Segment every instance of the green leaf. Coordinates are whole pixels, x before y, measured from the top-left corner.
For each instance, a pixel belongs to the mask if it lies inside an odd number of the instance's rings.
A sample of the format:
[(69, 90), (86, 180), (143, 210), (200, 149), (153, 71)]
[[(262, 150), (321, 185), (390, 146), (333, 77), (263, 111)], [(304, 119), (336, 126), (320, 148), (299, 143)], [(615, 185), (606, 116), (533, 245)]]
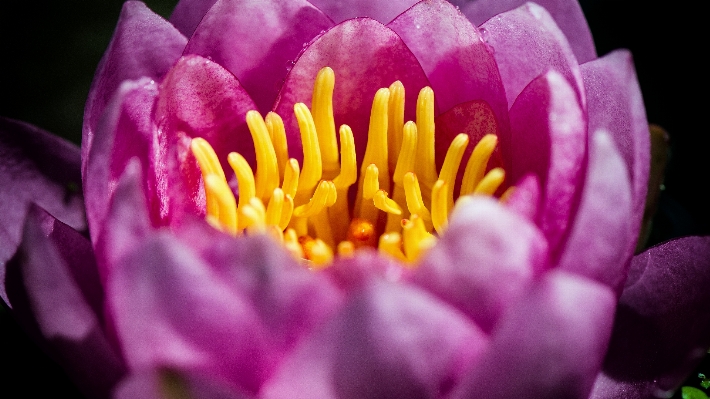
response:
[(707, 395), (704, 392), (699, 389), (692, 387), (688, 386), (684, 386), (683, 388), (682, 386), (682, 398), (685, 399), (709, 399)]

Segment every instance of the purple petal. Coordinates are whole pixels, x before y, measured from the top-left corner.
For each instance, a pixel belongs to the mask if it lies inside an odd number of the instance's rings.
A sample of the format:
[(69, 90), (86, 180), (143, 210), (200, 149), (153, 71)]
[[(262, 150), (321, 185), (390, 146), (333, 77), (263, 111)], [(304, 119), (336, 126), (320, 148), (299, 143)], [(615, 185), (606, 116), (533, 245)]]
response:
[[(113, 386), (126, 370), (123, 362), (110, 345), (101, 327), (100, 320), (92, 307), (101, 304), (86, 301), (98, 299), (87, 296), (87, 291), (82, 292), (88, 276), (80, 276), (81, 280), (76, 279), (77, 272), (86, 271), (93, 266), (93, 256), (89, 242), (74, 230), (58, 221), (39, 207), (33, 206), (28, 213), (20, 249), (15, 257), (8, 262), (7, 281), (8, 295), (13, 305), (13, 313), (26, 330), (49, 352), (88, 397), (107, 398)], [(74, 244), (74, 248), (57, 248), (56, 244)]]
[[(575, 0), (536, 0), (535, 2), (546, 9), (569, 41), (571, 47), (580, 63), (592, 60), (597, 57), (591, 33), (579, 3)], [(466, 5), (462, 7), (462, 11), (474, 24), (479, 26), (492, 17), (503, 12), (511, 10), (525, 4), (527, 0), (479, 0), (475, 1), (466, 1)]]
[(350, 257), (341, 257), (335, 258), (333, 265), (323, 271), (336, 285), (344, 291), (352, 293), (360, 290), (375, 281), (382, 280), (388, 281), (393, 283), (406, 280), (411, 274), (407, 268), (402, 267), (401, 263), (393, 258), (388, 256), (383, 256), (375, 250), (359, 249), (356, 256)]
[(595, 133), (591, 140), (586, 180), (582, 197), (575, 221), (559, 264), (560, 269), (579, 274), (605, 284), (620, 294), (626, 274), (625, 253), (628, 248), (636, 240), (629, 234), (631, 219), (631, 189), (624, 163), (609, 134), (602, 130)]
[(519, 297), (544, 268), (547, 248), (545, 239), (535, 225), (488, 199), (475, 197), (471, 202), (463, 205), (452, 213), (449, 226), (436, 245), (424, 256), (413, 276), (414, 282), (427, 289), (468, 315), (487, 333), (491, 332), (501, 316)]
[(205, 16), (188, 43), (184, 54), (197, 54), (216, 62), (234, 74), (253, 99), (259, 110), (264, 114), (270, 110), (280, 88), (293, 61), (308, 43), (321, 33), (333, 26), (332, 21), (316, 8), (305, 0), (294, 0), (286, 2), (248, 0), (221, 0), (216, 2)]
[(556, 72), (552, 71), (538, 77), (525, 88), (511, 108), (510, 112), (512, 141), (510, 181), (515, 182), (528, 173), (537, 175), (543, 188), (542, 206), (540, 210), (539, 225), (550, 242), (551, 260), (555, 261), (571, 225), (572, 219), (578, 203), (583, 182), (587, 139), (586, 125), (582, 110), (578, 104), (575, 93), (563, 76)]
[(193, 34), (198, 25), (204, 16), (215, 3), (218, 0), (180, 0), (175, 7), (169, 19), (170, 21), (185, 37), (190, 38)]
[(301, 159), (302, 148), (297, 122), (294, 115), (293, 107), (295, 103), (303, 102), (310, 106), (313, 84), (318, 71), (327, 65), (334, 70), (336, 77), (333, 99), (333, 107), (336, 126), (347, 124), (352, 128), (355, 138), (355, 146), (358, 151), (358, 162), (362, 161), (366, 144), (372, 100), (377, 90), (384, 87), (389, 87), (396, 79), (402, 82), (406, 90), (405, 120), (414, 120), (417, 96), (420, 89), (430, 85), (417, 60), (396, 33), (372, 19), (364, 18), (347, 21), (331, 29), (310, 44), (297, 60), (286, 80), (274, 107), (276, 112), (283, 118), (288, 136), (288, 144), (290, 156)]
[(507, 103), (501, 77), (493, 55), (483, 40), (480, 33), (454, 6), (443, 0), (436, 0), (418, 3), (387, 25), (398, 34), (418, 59), (431, 83), (441, 110), (448, 110), (458, 104), (473, 100), (484, 100), (493, 110), (496, 121), (503, 131), (508, 131)]
[(529, 83), (539, 75), (552, 69), (562, 74), (576, 92), (581, 104), (585, 104), (582, 78), (578, 63), (563, 33), (545, 9), (534, 3), (526, 3), (518, 8), (501, 14), (482, 25), (480, 29), (488, 45), (493, 47), (495, 56), (505, 88), (508, 104), (512, 105), (518, 96)]
[(625, 161), (632, 187), (632, 214), (629, 235), (633, 238), (625, 254), (627, 259), (632, 257), (644, 211), (650, 163), (650, 134), (641, 93), (630, 53), (624, 50), (619, 50), (581, 66), (588, 103), (589, 131), (604, 129), (611, 133), (615, 143)]
[(515, 188), (510, 197), (506, 200), (505, 205), (514, 212), (533, 222), (537, 221), (540, 203), (540, 184), (538, 178), (533, 174), (527, 174), (515, 183)]
[(409, 286), (381, 282), (371, 285), (361, 293), (352, 296), (340, 314), (334, 318), (296, 350), (261, 392), (265, 399), (283, 398), (421, 398), (444, 397), (470, 365), (474, 363), (487, 344), (487, 337), (462, 315), (427, 294)]
[[(85, 180), (86, 208), (92, 241), (95, 243), (102, 230), (112, 196), (118, 181), (130, 159), (136, 157), (141, 160), (142, 173), (146, 178), (142, 184), (146, 192), (150, 192), (155, 196), (155, 187), (159, 187), (155, 179), (155, 173), (149, 170), (154, 164), (153, 142), (158, 132), (152, 120), (152, 110), (158, 94), (158, 86), (148, 78), (136, 81), (126, 81), (119, 88), (114, 99), (107, 106), (102, 122), (96, 130), (97, 134), (90, 151)], [(160, 215), (156, 209), (155, 219), (159, 221)]]
[(148, 9), (141, 1), (127, 1), (123, 6), (120, 18), (112, 39), (97, 69), (90, 91), (85, 109), (82, 142), (82, 176), (86, 176), (88, 157), (94, 138), (95, 131), (105, 108), (122, 82), (146, 77), (159, 81), (180, 56), (187, 41), (172, 25)]
[(189, 372), (166, 369), (158, 370), (143, 370), (133, 373), (119, 383), (114, 392), (113, 399), (161, 399), (167, 397), (181, 397), (205, 399), (246, 399), (251, 397), (224, 383), (215, 381), (210, 377)]
[(614, 330), (604, 368), (605, 376), (600, 379), (598, 391), (607, 393), (598, 397), (615, 397), (611, 393), (618, 395), (621, 389), (646, 389), (663, 392), (675, 389), (702, 359), (710, 344), (710, 292), (707, 288), (710, 284), (710, 237), (690, 237), (676, 240), (654, 247), (635, 257), (629, 270), (629, 276), (617, 308)]
[(384, 24), (388, 23), (411, 6), (415, 4), (419, 0), (390, 0), (385, 2), (376, 0), (309, 0), (309, 2), (316, 6), (332, 19), (336, 24), (352, 18), (361, 17), (368, 17), (376, 20)]
[[(7, 119), (0, 118), (0, 202), (0, 282), (5, 281), (5, 263), (15, 252), (20, 242), (25, 216), (30, 203), (36, 203), (60, 220), (77, 230), (84, 230), (86, 226), (80, 174), (80, 151), (75, 145), (31, 125)], [(9, 304), (4, 284), (0, 284), (0, 297)]]
[(601, 365), (611, 330), (616, 296), (609, 288), (586, 279), (561, 272), (553, 271), (540, 281), (513, 310), (506, 315), (495, 332), (490, 346), (465, 381), (456, 391), (452, 398), (529, 398), (533, 399), (552, 398), (586, 398), (591, 390), (596, 375)]
[(222, 279), (192, 251), (167, 231), (159, 231), (141, 242), (132, 254), (121, 259), (111, 276), (107, 292), (108, 307), (115, 321), (117, 334), (123, 346), (124, 356), (132, 369), (153, 368), (165, 366), (199, 372), (234, 384), (253, 394), (269, 376), (275, 365), (274, 353), (267, 340), (266, 332), (260, 323), (256, 312), (228, 281)]

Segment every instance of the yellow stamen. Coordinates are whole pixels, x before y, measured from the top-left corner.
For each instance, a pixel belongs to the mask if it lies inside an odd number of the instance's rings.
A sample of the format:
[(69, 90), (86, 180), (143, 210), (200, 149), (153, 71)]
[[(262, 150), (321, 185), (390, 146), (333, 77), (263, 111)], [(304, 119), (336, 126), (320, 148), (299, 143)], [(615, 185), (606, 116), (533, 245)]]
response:
[(338, 174), (339, 170), (338, 150), (335, 133), (332, 98), (334, 88), (335, 78), (333, 70), (328, 67), (324, 67), (318, 73), (314, 85), (312, 97), (312, 114), (317, 134), (322, 160), (323, 179), (332, 179)]
[(355, 248), (354, 244), (352, 242), (345, 240), (346, 241), (341, 241), (337, 246), (337, 252), (339, 256), (344, 257), (352, 256), (354, 254)]
[(205, 180), (205, 189), (210, 192), (215, 199), (218, 205), (218, 215), (211, 214), (210, 216), (214, 217), (218, 220), (222, 230), (234, 236), (237, 236), (237, 212), (236, 201), (230, 188), (224, 179), (215, 174), (209, 174)]
[[(321, 181), (317, 187), (315, 193), (308, 203), (296, 207), (293, 213), (293, 217), (304, 218), (312, 216), (321, 212), (326, 207), (329, 202), (334, 200), (337, 196), (334, 184), (330, 181)], [(333, 200), (329, 199), (333, 197)]]
[(447, 199), (448, 183), (442, 180), (437, 180), (432, 190), (432, 200), (431, 215), (432, 223), (438, 234), (442, 234), (448, 222), (448, 212), (449, 208)]
[[(273, 112), (268, 112), (265, 118), (265, 123), (267, 127), (271, 141), (275, 151), (279, 171), (283, 171), (289, 158), (288, 153), (288, 148), (284, 124), (282, 118), (277, 114)], [(283, 179), (283, 176), (279, 177)]]
[(248, 111), (246, 115), (246, 121), (250, 131), (254, 145), (256, 156), (257, 169), (255, 182), (256, 190), (256, 196), (264, 201), (268, 200), (272, 194), (274, 189), (279, 186), (279, 173), (275, 150), (270, 139), (269, 131), (261, 115), (256, 111)]
[(372, 105), (368, 134), (368, 139), (361, 169), (361, 176), (358, 189), (358, 194), (356, 198), (356, 214), (369, 219), (373, 217), (376, 218), (377, 212), (373, 212), (373, 207), (370, 201), (363, 201), (363, 193), (364, 177), (366, 170), (370, 164), (375, 164), (379, 172), (379, 186), (389, 190), (388, 153), (387, 155), (388, 145), (387, 136), (388, 114), (389, 89), (381, 88), (376, 92)]
[(515, 191), (516, 188), (513, 186), (509, 186), (503, 193), (500, 197), (499, 201), (502, 203), (507, 203), (512, 195)]
[(280, 220), (278, 224), (279, 227), (282, 231), (286, 229), (291, 220), (294, 208), (294, 203), (293, 199), (290, 195), (286, 194), (284, 198), (283, 208), (282, 208)]
[(286, 165), (284, 173), (284, 179), (282, 187), (284, 194), (295, 198), (299, 184), (299, 180), (300, 170), (298, 160), (291, 158)]
[(411, 215), (417, 215), (425, 221), (431, 221), (431, 214), (424, 204), (416, 173), (409, 172), (404, 175), (404, 185), (407, 207)]
[(248, 163), (241, 154), (233, 152), (228, 155), (228, 162), (236, 175), (239, 191), (239, 206), (241, 207), (246, 205), (256, 195), (254, 175), (251, 168)]
[(418, 135), (417, 130), (417, 126), (412, 121), (408, 121), (403, 128), (403, 139), (400, 153), (399, 154), (393, 178), (394, 184), (403, 184), (404, 175), (409, 172), (414, 172), (416, 156), (417, 154), (417, 139)]
[(294, 111), (298, 122), (304, 154), (303, 163), (298, 185), (298, 191), (295, 199), (296, 204), (300, 204), (305, 203), (320, 180), (322, 176), (322, 167), (321, 154), (316, 129), (311, 113), (304, 103), (298, 103), (294, 105)]
[(379, 250), (392, 256), (402, 261), (407, 261), (407, 259), (402, 251), (402, 236), (398, 233), (386, 233), (381, 236), (379, 242)]
[(322, 269), (331, 263), (334, 255), (332, 249), (320, 239), (316, 239), (309, 242), (310, 245), (304, 245), (304, 251), (307, 259), (308, 259), (313, 263), (311, 269), (318, 270)]
[(469, 140), (468, 135), (461, 133), (455, 137), (450, 146), (445, 157), (439, 176), (439, 180), (444, 180), (447, 184), (447, 189), (445, 195), (448, 206), (449, 209), (453, 207), (454, 201), (454, 189), (456, 178), (464, 152), (468, 144)]
[(377, 242), (377, 238), (374, 225), (369, 221), (361, 219), (353, 219), (348, 229), (347, 240), (353, 243), (355, 249), (367, 246), (374, 247)]
[(372, 199), (377, 191), (379, 190), (379, 179), (378, 181), (379, 170), (375, 164), (370, 164), (365, 171), (365, 177), (363, 187), (363, 193), (362, 195), (364, 199)]
[(191, 149), (199, 165), (204, 179), (205, 176), (211, 174), (216, 174), (222, 178), (226, 179), (225, 175), (218, 158), (213, 148), (205, 139), (199, 137), (191, 140)]
[(435, 134), (434, 111), (434, 92), (430, 87), (426, 87), (420, 90), (417, 102), (416, 115), (416, 121), (418, 134), (417, 147), (417, 154), (415, 167), (415, 171), (423, 188), (427, 200), (430, 191), (437, 178), (435, 159)]
[(341, 125), (339, 133), (340, 133), (341, 158), (340, 174), (333, 181), (336, 187), (337, 193), (337, 199), (334, 205), (329, 211), (330, 217), (330, 221), (333, 227), (334, 240), (339, 241), (344, 239), (350, 222), (348, 193), (349, 187), (357, 181), (357, 164), (356, 153), (353, 134), (351, 128), (347, 125)]
[(284, 194), (282, 188), (275, 188), (267, 207), (266, 212), (266, 224), (272, 226), (279, 226), (281, 218), (281, 214), (284, 206)]
[(435, 244), (437, 240), (432, 234), (428, 232), (421, 218), (414, 214), (410, 220), (403, 220), (402, 224), (403, 230), (403, 244), (405, 255), (412, 262), (417, 260), (424, 252)]
[(497, 136), (490, 134), (486, 134), (476, 145), (467, 163), (464, 174), (460, 190), (460, 196), (462, 196), (473, 193), (476, 188), (483, 178), (489, 159), (497, 144)]
[(476, 188), (472, 194), (479, 195), (493, 195), (501, 184), (502, 184), (505, 178), (505, 171), (501, 168), (497, 167), (488, 172), (481, 181)]
[(284, 245), (289, 252), (297, 259), (301, 259), (304, 258), (304, 253), (302, 248), (299, 242), (298, 237), (295, 230), (289, 227), (284, 233)]
[(245, 227), (249, 235), (265, 232), (266, 224), (265, 217), (266, 211), (264, 206), (260, 199), (256, 198), (252, 198), (250, 202), (243, 207), (239, 207), (240, 217), (245, 219)]
[(402, 143), (402, 134), (404, 122), (405, 96), (405, 90), (403, 84), (399, 81), (395, 81), (389, 88), (390, 94), (388, 108), (388, 148), (389, 170), (395, 170), (396, 165)]
[(389, 214), (400, 215), (402, 214), (402, 210), (400, 206), (393, 200), (388, 197), (387, 193), (383, 190), (378, 190), (375, 194), (373, 198), (375, 207)]

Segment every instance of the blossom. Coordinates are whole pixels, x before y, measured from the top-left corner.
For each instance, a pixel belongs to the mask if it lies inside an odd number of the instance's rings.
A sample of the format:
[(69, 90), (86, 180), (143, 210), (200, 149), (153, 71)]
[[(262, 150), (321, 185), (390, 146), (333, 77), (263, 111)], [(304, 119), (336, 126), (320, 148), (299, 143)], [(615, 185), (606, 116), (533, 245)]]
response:
[[(126, 3), (115, 34), (95, 78), (87, 105), (81, 152), (38, 129), (13, 121), (2, 121), (3, 262), (8, 259), (3, 297), (27, 328), (49, 345), (89, 396), (150, 397), (158, 385), (167, 390), (187, 390), (197, 397), (228, 395), (236, 397), (644, 397), (674, 388), (708, 343), (710, 319), (707, 309), (708, 239), (695, 237), (666, 243), (631, 259), (643, 210), (648, 170), (648, 130), (630, 55), (622, 50), (598, 59), (577, 3), (568, 1), (534, 3), (477, 1), (458, 10), (444, 1), (345, 2), (181, 1), (168, 23), (139, 3)], [(312, 271), (268, 235), (230, 230), (221, 208), (210, 212), (208, 198), (244, 197), (247, 184), (230, 176), (230, 153), (240, 153), (260, 175), (266, 150), (259, 150), (256, 112), (275, 111), (284, 122), (288, 154), (302, 162), (301, 175), (308, 175), (304, 152), (316, 149), (292, 112), (296, 103), (316, 98), (313, 82), (325, 66), (337, 74), (332, 100), (334, 121), (350, 125), (360, 168), (373, 132), (367, 134), (379, 90), (399, 81), (405, 91), (403, 120), (415, 119), (419, 137), (426, 137), (427, 114), (436, 116), (435, 163), (417, 151), (416, 166), (435, 171), (429, 186), (437, 186), (450, 143), (462, 132), (475, 144), (494, 132), (498, 143), (487, 164), (505, 170), (505, 187), (514, 187), (503, 204), (489, 196), (462, 201), (450, 215), (446, 195), (440, 203), (424, 201), (438, 223), (413, 241), (421, 251), (358, 250), (327, 260), (323, 271)], [(204, 138), (232, 189), (221, 195), (210, 187), (210, 172), (193, 145)], [(233, 204), (239, 212), (266, 207), (275, 196), (264, 192), (251, 208)], [(336, 178), (318, 176), (309, 188), (314, 204), (318, 186)], [(378, 170), (386, 170), (392, 157), (374, 158)], [(349, 217), (359, 205), (349, 205), (335, 217)], [(416, 111), (419, 98), (427, 105), (421, 119)], [(423, 187), (428, 171), (416, 169)], [(417, 94), (427, 86), (437, 97)], [(254, 191), (263, 191), (267, 183), (254, 183)], [(431, 187), (419, 194), (437, 197)], [(408, 204), (409, 214), (425, 217)]]

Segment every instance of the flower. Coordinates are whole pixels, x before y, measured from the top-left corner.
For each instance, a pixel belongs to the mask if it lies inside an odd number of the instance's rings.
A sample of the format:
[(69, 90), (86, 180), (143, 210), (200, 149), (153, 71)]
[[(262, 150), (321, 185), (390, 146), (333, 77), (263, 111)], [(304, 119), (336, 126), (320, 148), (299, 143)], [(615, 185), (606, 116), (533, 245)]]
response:
[[(81, 162), (76, 149), (28, 125), (2, 121), (3, 177), (3, 259), (8, 259), (3, 297), (26, 327), (48, 344), (90, 396), (133, 397), (150, 394), (158, 384), (169, 393), (185, 389), (195, 396), (324, 397), (583, 397), (646, 396), (674, 387), (708, 341), (707, 280), (707, 238), (687, 238), (659, 246), (630, 260), (643, 210), (648, 164), (648, 130), (629, 54), (619, 51), (598, 59), (577, 3), (564, 1), (506, 6), (480, 0), (462, 8), (467, 18), (443, 1), (372, 3), (314, 2), (325, 14), (306, 2), (182, 1), (168, 24), (139, 3), (127, 2), (113, 40), (98, 71), (87, 106)], [(292, 104), (311, 98), (312, 83), (323, 66), (330, 66), (339, 76), (333, 97), (335, 120), (351, 125), (356, 149), (365, 147), (371, 96), (398, 78), (406, 89), (405, 115), (413, 120), (417, 90), (430, 85), (436, 94), (437, 133), (434, 152), (440, 161), (455, 135), (463, 131), (475, 142), (493, 129), (500, 144), (490, 163), (502, 165), (514, 190), (504, 205), (485, 197), (472, 199), (447, 216), (437, 244), (415, 258), (412, 270), (385, 254), (364, 250), (338, 258), (324, 272), (309, 271), (264, 233), (233, 238), (204, 222), (202, 217), (221, 216), (204, 208), (210, 195), (209, 176), (192, 146), (194, 136), (207, 139), (225, 169), (230, 150), (252, 155), (249, 128), (247, 110), (275, 111), (284, 118), (290, 156), (301, 147)], [(84, 205), (91, 240), (76, 232), (84, 229)], [(80, 168), (85, 196), (77, 191)], [(349, 20), (364, 14), (375, 18)]]

